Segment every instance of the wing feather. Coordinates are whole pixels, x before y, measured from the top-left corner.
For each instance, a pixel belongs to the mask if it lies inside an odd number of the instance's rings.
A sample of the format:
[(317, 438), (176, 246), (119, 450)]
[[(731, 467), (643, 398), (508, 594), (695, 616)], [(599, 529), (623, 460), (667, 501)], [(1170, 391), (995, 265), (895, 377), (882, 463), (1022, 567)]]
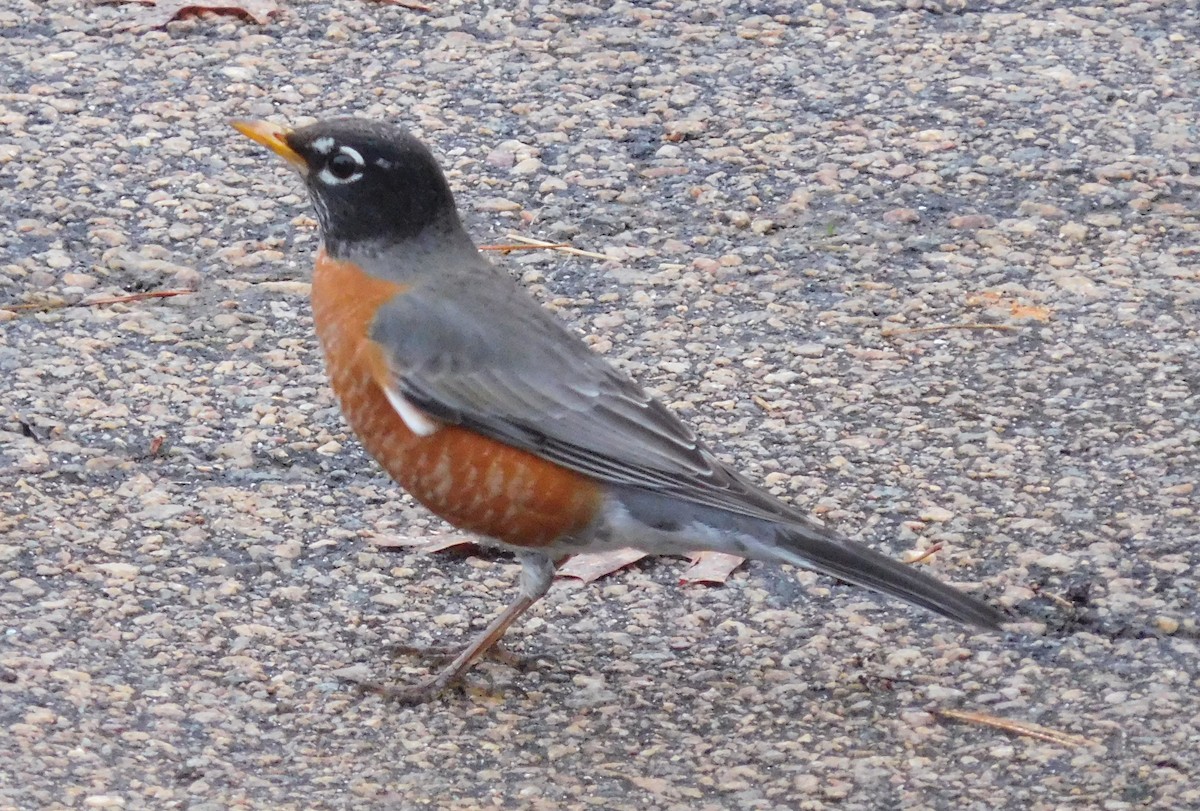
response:
[(460, 425), (604, 482), (674, 495), (685, 500), (759, 518), (804, 521), (802, 517), (722, 464), (671, 411), (595, 353), (509, 280), (482, 262), (478, 283), (450, 290), (434, 287), (415, 288), (389, 302), (376, 316), (370, 335), (387, 359), (392, 378), (388, 387), (438, 421)]

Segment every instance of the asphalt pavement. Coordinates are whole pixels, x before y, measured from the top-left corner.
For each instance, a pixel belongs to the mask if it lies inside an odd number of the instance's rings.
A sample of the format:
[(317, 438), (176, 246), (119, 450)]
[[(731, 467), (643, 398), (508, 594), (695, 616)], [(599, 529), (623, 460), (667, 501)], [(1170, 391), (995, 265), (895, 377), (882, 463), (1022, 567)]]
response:
[[(1200, 13), (1193, 2), (922, 2), (434, 3), (427, 13), (371, 0), (295, 0), (261, 26), (235, 16), (195, 16), (154, 31), (128, 26), (142, 7), (63, 0), (0, 1), (0, 809), (951, 809), (1200, 809), (1200, 560), (1196, 486), (1200, 473)], [(405, 684), (432, 666), (396, 646), (461, 643), (513, 596), (517, 566), (480, 550), (429, 555), (395, 545), (447, 531), (385, 478), (348, 432), (327, 385), (306, 299), (317, 228), (297, 179), (226, 124), (249, 116), (299, 124), (336, 113), (388, 118), (418, 133), (444, 163), (470, 231), (484, 245), (525, 237), (561, 242), (605, 258), (548, 250), (492, 255), (598, 349), (654, 390), (746, 474), (857, 539), (898, 556), (938, 550), (918, 564), (1012, 612), (1009, 634), (977, 634), (816, 575), (751, 564), (718, 586), (679, 583), (685, 559), (647, 560), (589, 585), (564, 579), (508, 636), (525, 666), (485, 660), (461, 688), (419, 708), (398, 707), (345, 682), (347, 673)]]

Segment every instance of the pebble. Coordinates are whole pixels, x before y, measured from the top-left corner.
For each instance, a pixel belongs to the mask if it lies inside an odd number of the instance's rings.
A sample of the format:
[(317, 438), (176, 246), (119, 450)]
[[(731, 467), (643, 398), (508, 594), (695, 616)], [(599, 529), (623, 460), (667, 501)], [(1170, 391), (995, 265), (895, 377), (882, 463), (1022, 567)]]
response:
[(521, 204), (506, 198), (494, 197), (480, 200), (475, 206), (478, 210), (493, 212), (506, 212), (517, 211), (521, 209)]
[(99, 280), (95, 277), (87, 274), (77, 273), (67, 273), (62, 276), (62, 283), (67, 286), (85, 289), (91, 289), (95, 287), (99, 284)]
[(941, 507), (931, 506), (920, 509), (918, 514), (921, 521), (941, 523), (947, 522), (954, 518), (954, 513), (950, 510)]
[(1072, 556), (1062, 553), (1057, 553), (1043, 556), (1036, 560), (1036, 565), (1044, 569), (1062, 572), (1071, 571), (1077, 567), (1077, 563)]
[(915, 209), (909, 208), (896, 208), (883, 213), (882, 218), (884, 222), (895, 224), (917, 223), (921, 220), (920, 214)]
[(1155, 625), (1160, 632), (1170, 635), (1177, 633), (1180, 628), (1180, 624), (1179, 620), (1172, 617), (1164, 616), (1159, 616), (1155, 618)]

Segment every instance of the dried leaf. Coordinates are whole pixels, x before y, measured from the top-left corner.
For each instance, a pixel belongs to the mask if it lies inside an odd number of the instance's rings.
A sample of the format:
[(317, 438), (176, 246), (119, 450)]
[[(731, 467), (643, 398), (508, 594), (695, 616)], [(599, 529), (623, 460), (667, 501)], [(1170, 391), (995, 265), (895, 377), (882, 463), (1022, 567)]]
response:
[(707, 551), (695, 553), (691, 556), (692, 564), (680, 577), (681, 582), (724, 584), (732, 572), (744, 562), (744, 558), (724, 553)]
[[(645, 552), (629, 548), (621, 548), (602, 552), (574, 555), (560, 566), (556, 573), (557, 577), (578, 579), (585, 583), (590, 583), (622, 569), (648, 556)], [(697, 552), (690, 556), (691, 564), (681, 576), (680, 582), (723, 584), (744, 559), (736, 556), (713, 552)], [(446, 533), (432, 536), (414, 537), (377, 538), (372, 542), (378, 547), (388, 549), (407, 548), (429, 554), (450, 550), (467, 551), (461, 548), (477, 546), (472, 536), (464, 534)]]
[(416, 537), (377, 538), (372, 541), (376, 546), (389, 549), (398, 548), (411, 548), (424, 553), (434, 553), (457, 548), (477, 545), (473, 537), (465, 534), (451, 533), (442, 533), (437, 535)]
[(597, 553), (590, 553), (573, 556), (557, 570), (557, 576), (576, 578), (589, 583), (634, 563), (646, 557), (646, 553), (628, 548), (623, 548)]
[(394, 5), (413, 10), (422, 11), (432, 11), (432, 7), (416, 0), (378, 0), (378, 2), (388, 5)]
[(121, 27), (134, 30), (146, 30), (164, 27), (172, 21), (205, 12), (238, 16), (260, 25), (266, 25), (272, 15), (279, 12), (278, 0), (111, 0), (111, 2), (136, 2), (149, 6), (136, 12)]

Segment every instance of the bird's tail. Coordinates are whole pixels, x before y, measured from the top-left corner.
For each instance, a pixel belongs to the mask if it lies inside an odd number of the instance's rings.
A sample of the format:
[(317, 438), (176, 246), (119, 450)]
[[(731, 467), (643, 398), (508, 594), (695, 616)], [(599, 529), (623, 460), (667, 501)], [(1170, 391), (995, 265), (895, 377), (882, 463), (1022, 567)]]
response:
[(1007, 619), (1003, 613), (986, 603), (936, 579), (912, 566), (884, 556), (866, 547), (841, 538), (820, 527), (794, 523), (776, 525), (775, 538), (751, 541), (747, 553), (749, 557), (801, 566), (905, 601), (956, 621), (990, 630), (998, 630)]

